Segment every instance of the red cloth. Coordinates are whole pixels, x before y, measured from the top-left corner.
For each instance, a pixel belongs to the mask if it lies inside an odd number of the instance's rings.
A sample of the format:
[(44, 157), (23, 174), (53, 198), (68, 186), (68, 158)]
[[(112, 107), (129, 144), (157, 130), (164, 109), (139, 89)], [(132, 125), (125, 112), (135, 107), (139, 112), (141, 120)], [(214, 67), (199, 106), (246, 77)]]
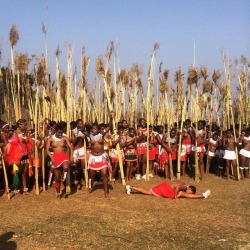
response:
[(167, 153), (165, 149), (164, 149), (160, 155), (159, 159), (160, 165), (165, 165), (165, 164), (169, 159), (168, 153)]
[[(163, 150), (161, 154), (160, 155), (159, 160), (161, 165), (165, 165), (165, 164), (169, 159), (169, 155), (166, 151), (165, 149), (161, 149)], [(172, 150), (171, 154), (172, 160), (172, 161), (177, 159), (177, 154), (176, 150)]]
[(153, 195), (158, 196), (174, 199), (175, 197), (175, 191), (169, 184), (164, 181), (165, 182), (163, 182), (152, 188), (149, 190), (151, 191)]
[(149, 150), (149, 160), (155, 160), (157, 152), (157, 149), (156, 148), (152, 148), (154, 149)]
[[(116, 149), (112, 149), (111, 152), (111, 159), (112, 163), (119, 162), (117, 151)], [(124, 151), (122, 150), (120, 150), (121, 156), (123, 161), (125, 158)]]
[(57, 168), (61, 166), (64, 162), (69, 162), (69, 159), (66, 153), (64, 152), (58, 152), (53, 154), (53, 158), (56, 164), (57, 165), (53, 166), (53, 168)]
[(138, 143), (137, 146), (137, 153), (140, 154), (146, 154), (147, 150), (147, 144), (145, 143)]
[(197, 152), (200, 153), (205, 153), (206, 151), (205, 144), (199, 143), (197, 143)]
[(23, 148), (19, 138), (15, 136), (11, 138), (10, 138), (9, 142), (5, 148), (5, 151), (6, 159), (9, 165), (13, 165), (15, 162), (18, 166), (20, 163), (20, 161), (23, 155)]
[(36, 143), (29, 137), (27, 137), (27, 146), (26, 144), (27, 148), (27, 152), (29, 153), (32, 152), (32, 148), (34, 143)]

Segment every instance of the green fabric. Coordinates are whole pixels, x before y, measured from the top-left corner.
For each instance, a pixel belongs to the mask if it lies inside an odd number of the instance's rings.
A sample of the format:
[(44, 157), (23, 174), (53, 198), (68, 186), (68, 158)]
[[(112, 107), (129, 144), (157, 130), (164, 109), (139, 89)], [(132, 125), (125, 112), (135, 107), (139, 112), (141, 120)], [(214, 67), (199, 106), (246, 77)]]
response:
[(20, 181), (19, 180), (18, 170), (17, 172), (16, 170), (13, 178), (13, 186), (19, 186)]

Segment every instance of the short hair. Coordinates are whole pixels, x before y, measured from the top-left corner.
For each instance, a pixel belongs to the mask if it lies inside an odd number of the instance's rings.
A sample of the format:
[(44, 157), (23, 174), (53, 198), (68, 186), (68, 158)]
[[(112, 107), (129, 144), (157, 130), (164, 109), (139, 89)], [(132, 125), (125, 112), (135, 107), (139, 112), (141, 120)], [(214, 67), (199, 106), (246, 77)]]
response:
[(17, 122), (18, 127), (20, 124), (26, 123), (26, 120), (24, 119), (19, 119)]
[(62, 130), (64, 130), (65, 126), (65, 123), (64, 122), (60, 122), (58, 123), (57, 123), (55, 127), (55, 131)]
[(189, 186), (189, 187), (191, 190), (194, 195), (196, 192), (196, 187), (192, 185)]
[(134, 131), (135, 131), (135, 129), (131, 127), (129, 128), (129, 132)]

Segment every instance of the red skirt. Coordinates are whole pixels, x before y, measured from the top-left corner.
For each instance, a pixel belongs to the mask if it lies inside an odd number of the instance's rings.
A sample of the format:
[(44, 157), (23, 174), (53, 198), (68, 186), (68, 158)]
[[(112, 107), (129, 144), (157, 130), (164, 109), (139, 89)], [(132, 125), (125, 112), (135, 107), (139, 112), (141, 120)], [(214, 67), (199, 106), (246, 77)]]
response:
[(164, 181), (165, 182), (163, 182), (156, 186), (150, 189), (150, 190), (154, 196), (158, 196), (174, 199), (175, 197), (175, 191), (169, 184)]
[(53, 158), (56, 164), (55, 163), (55, 167), (54, 165), (53, 168), (57, 168), (61, 166), (64, 162), (69, 162), (69, 159), (66, 153), (64, 152), (58, 152), (53, 154)]

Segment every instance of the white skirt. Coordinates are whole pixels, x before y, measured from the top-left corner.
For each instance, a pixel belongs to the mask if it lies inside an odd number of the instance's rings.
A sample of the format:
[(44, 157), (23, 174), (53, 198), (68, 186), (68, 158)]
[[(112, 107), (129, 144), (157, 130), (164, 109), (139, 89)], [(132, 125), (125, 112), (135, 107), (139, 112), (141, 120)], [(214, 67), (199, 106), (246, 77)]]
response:
[(245, 156), (246, 158), (250, 158), (250, 151), (243, 149), (241, 149), (239, 153), (241, 155)]
[(225, 152), (224, 159), (231, 160), (235, 160), (236, 159), (236, 155), (235, 151), (233, 151), (225, 150)]

